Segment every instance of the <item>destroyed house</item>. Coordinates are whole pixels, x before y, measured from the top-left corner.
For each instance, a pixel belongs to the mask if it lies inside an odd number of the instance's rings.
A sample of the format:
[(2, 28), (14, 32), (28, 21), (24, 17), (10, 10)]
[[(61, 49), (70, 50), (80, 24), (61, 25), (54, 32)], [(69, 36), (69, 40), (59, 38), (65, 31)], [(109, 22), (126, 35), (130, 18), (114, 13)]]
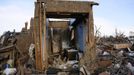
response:
[[(87, 50), (92, 47), (92, 43), (94, 42), (94, 32), (93, 15), (92, 6), (94, 5), (98, 5), (97, 3), (93, 2), (85, 1), (87, 2), (77, 1), (73, 1), (55, 0), (37, 0), (37, 2), (35, 2), (34, 22), (34, 37), (35, 49), (36, 69), (40, 70), (44, 70), (48, 68), (49, 62), (48, 64), (48, 59), (52, 59), (50, 57), (56, 54), (60, 54), (64, 49), (72, 48), (77, 50), (79, 52), (83, 53)], [(93, 52), (94, 56), (95, 51), (93, 51), (94, 53)]]

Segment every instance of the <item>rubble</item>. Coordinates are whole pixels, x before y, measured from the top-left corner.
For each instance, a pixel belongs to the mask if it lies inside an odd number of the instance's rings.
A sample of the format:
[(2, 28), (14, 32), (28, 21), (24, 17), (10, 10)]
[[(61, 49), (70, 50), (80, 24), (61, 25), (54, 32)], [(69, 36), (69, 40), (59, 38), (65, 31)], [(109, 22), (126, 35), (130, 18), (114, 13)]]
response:
[[(17, 75), (26, 75), (37, 74), (58, 75), (134, 75), (134, 44), (130, 41), (132, 41), (132, 39), (130, 40), (122, 34), (116, 34), (116, 36), (104, 37), (95, 36), (93, 33), (94, 33), (93, 15), (92, 6), (94, 5), (98, 5), (98, 3), (92, 2), (67, 1), (53, 0), (54, 1), (44, 0), (37, 0), (35, 3), (35, 12), (34, 18), (31, 18), (30, 25), (30, 29), (28, 29), (28, 25), (27, 21), (24, 28), (22, 28), (21, 32), (17, 32), (13, 31), (13, 32), (8, 31), (3, 34), (0, 38), (0, 74), (9, 74), (14, 73)], [(8, 67), (4, 68), (3, 65), (8, 65), (8, 66), (12, 65), (14, 67)], [(52, 18), (60, 20), (61, 21), (51, 21)], [(12, 59), (12, 63), (7, 62), (11, 59)]]
[[(98, 49), (97, 48), (98, 54), (97, 52), (98, 57), (97, 57), (98, 59), (96, 60), (100, 60), (101, 58), (101, 61), (99, 61), (99, 67), (101, 68), (96, 69), (95, 73), (107, 75), (133, 75), (133, 65), (132, 67), (133, 61), (132, 63), (133, 59), (133, 51), (131, 50), (133, 46), (129, 40), (129, 39), (123, 37), (117, 36), (121, 38), (119, 39), (116, 38), (118, 37), (114, 37), (104, 38), (100, 39), (101, 42), (99, 43), (97, 47)], [(107, 48), (107, 46), (109, 46), (112, 48)], [(107, 60), (107, 62), (104, 62), (104, 60)], [(120, 42), (122, 41), (120, 40), (126, 40), (124, 41)], [(108, 64), (106, 63), (111, 62)], [(102, 41), (103, 39), (103, 43)], [(129, 68), (128, 66), (129, 64)], [(108, 52), (110, 53), (107, 53)]]

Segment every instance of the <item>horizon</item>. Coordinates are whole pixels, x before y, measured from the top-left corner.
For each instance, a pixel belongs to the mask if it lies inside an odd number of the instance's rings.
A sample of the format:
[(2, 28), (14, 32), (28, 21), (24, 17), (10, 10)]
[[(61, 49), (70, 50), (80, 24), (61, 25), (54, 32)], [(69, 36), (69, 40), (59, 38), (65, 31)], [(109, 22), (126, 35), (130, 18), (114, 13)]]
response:
[[(91, 0), (99, 3), (99, 6), (94, 6), (93, 8), (94, 20), (94, 24), (98, 27), (96, 28), (100, 28), (101, 35), (115, 35), (115, 32), (116, 28), (119, 32), (123, 32), (126, 36), (128, 36), (130, 31), (134, 31), (134, 20), (133, 22), (134, 17), (133, 12), (134, 14), (134, 10), (132, 10), (134, 7), (134, 1), (130, 0), (127, 1), (123, 0)], [(16, 32), (20, 32), (23, 26), (24, 27), (25, 22), (28, 22), (29, 24), (31, 17), (35, 16), (34, 15), (34, 4), (35, 0), (4, 0), (0, 2), (0, 26), (1, 30), (0, 31), (0, 35), (1, 35), (6, 31), (13, 31), (15, 28)], [(86, 0), (79, 0), (82, 1), (88, 1)]]

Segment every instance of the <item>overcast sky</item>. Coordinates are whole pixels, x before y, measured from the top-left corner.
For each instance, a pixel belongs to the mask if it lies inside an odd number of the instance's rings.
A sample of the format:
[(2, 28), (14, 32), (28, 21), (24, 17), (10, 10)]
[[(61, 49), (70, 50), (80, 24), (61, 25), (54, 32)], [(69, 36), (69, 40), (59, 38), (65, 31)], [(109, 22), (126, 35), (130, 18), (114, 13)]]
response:
[[(134, 31), (134, 0), (93, 0), (99, 3), (99, 6), (94, 6), (94, 21), (96, 26), (97, 24), (97, 27), (100, 27), (101, 34), (104, 35), (114, 35), (115, 33), (115, 29), (117, 29), (119, 31), (124, 32), (127, 36), (129, 32), (130, 31)], [(16, 31), (20, 31), (24, 25), (24, 24), (26, 21), (30, 21), (30, 18), (33, 17), (34, 9), (34, 1), (36, 0), (0, 0), (0, 35), (5, 31), (9, 31), (7, 30), (13, 31), (14, 28)]]

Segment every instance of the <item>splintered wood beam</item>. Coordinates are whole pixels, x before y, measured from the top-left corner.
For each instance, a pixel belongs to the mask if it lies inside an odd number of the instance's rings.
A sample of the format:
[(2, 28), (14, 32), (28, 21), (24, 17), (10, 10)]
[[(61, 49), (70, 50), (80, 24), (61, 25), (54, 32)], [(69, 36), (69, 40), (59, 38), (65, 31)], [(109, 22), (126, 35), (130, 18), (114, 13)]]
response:
[(40, 17), (40, 3), (38, 2), (35, 3), (35, 8), (34, 21), (34, 38), (35, 46), (35, 50), (36, 64), (36, 69), (41, 70), (42, 70), (42, 57), (40, 47), (40, 34), (39, 30), (40, 32), (39, 27), (40, 23), (39, 25), (40, 20), (39, 15)]
[[(96, 44), (94, 34), (94, 24), (93, 15), (93, 11), (91, 10), (89, 13), (89, 29), (88, 27), (89, 31), (88, 29), (89, 33), (88, 31), (89, 34), (88, 39), (89, 41), (87, 47), (88, 45), (88, 50), (90, 57), (89, 59), (92, 61), (94, 61), (96, 57), (96, 52), (95, 48)], [(93, 63), (88, 63), (91, 65)], [(92, 9), (92, 5), (91, 8)]]
[(90, 6), (91, 11), (89, 11), (89, 22), (88, 20), (89, 24), (88, 28), (89, 27), (88, 29), (90, 30), (88, 30), (89, 32), (88, 31), (89, 35), (88, 37), (90, 46), (92, 46), (92, 45), (94, 42), (94, 24), (93, 15), (92, 6)]
[(40, 2), (36, 2), (35, 5), (35, 10), (34, 25), (34, 36), (35, 44), (36, 58), (36, 69), (41, 70), (39, 71), (44, 71), (42, 70), (47, 69), (47, 63), (48, 59), (47, 61), (48, 56), (47, 58), (48, 53), (47, 55), (48, 51), (47, 53), (46, 40), (46, 16), (45, 11), (44, 4)]
[[(43, 34), (42, 32), (43, 36), (43, 40), (44, 38), (43, 43), (43, 64), (44, 70), (46, 70), (48, 66), (48, 50), (46, 49), (49, 49), (45, 46), (47, 46), (46, 42), (47, 43), (46, 39), (47, 41), (46, 35), (47, 37), (46, 27), (46, 23), (47, 25), (46, 20), (46, 11), (45, 13), (46, 9), (45, 10), (46, 5), (44, 4), (42, 4), (42, 10), (43, 8), (42, 13), (42, 22), (43, 22), (42, 24), (43, 28), (42, 26), (43, 29), (42, 30)], [(44, 6), (43, 7), (43, 5), (44, 5)]]
[(40, 60), (41, 58), (40, 62), (41, 66), (40, 65), (41, 70), (45, 70), (43, 68), (43, 47), (42, 46), (43, 42), (42, 38), (43, 40), (42, 35), (42, 27), (43, 21), (42, 16), (43, 18), (42, 11), (42, 4), (43, 3), (39, 2), (39, 44), (40, 54), (39, 52), (40, 56)]

